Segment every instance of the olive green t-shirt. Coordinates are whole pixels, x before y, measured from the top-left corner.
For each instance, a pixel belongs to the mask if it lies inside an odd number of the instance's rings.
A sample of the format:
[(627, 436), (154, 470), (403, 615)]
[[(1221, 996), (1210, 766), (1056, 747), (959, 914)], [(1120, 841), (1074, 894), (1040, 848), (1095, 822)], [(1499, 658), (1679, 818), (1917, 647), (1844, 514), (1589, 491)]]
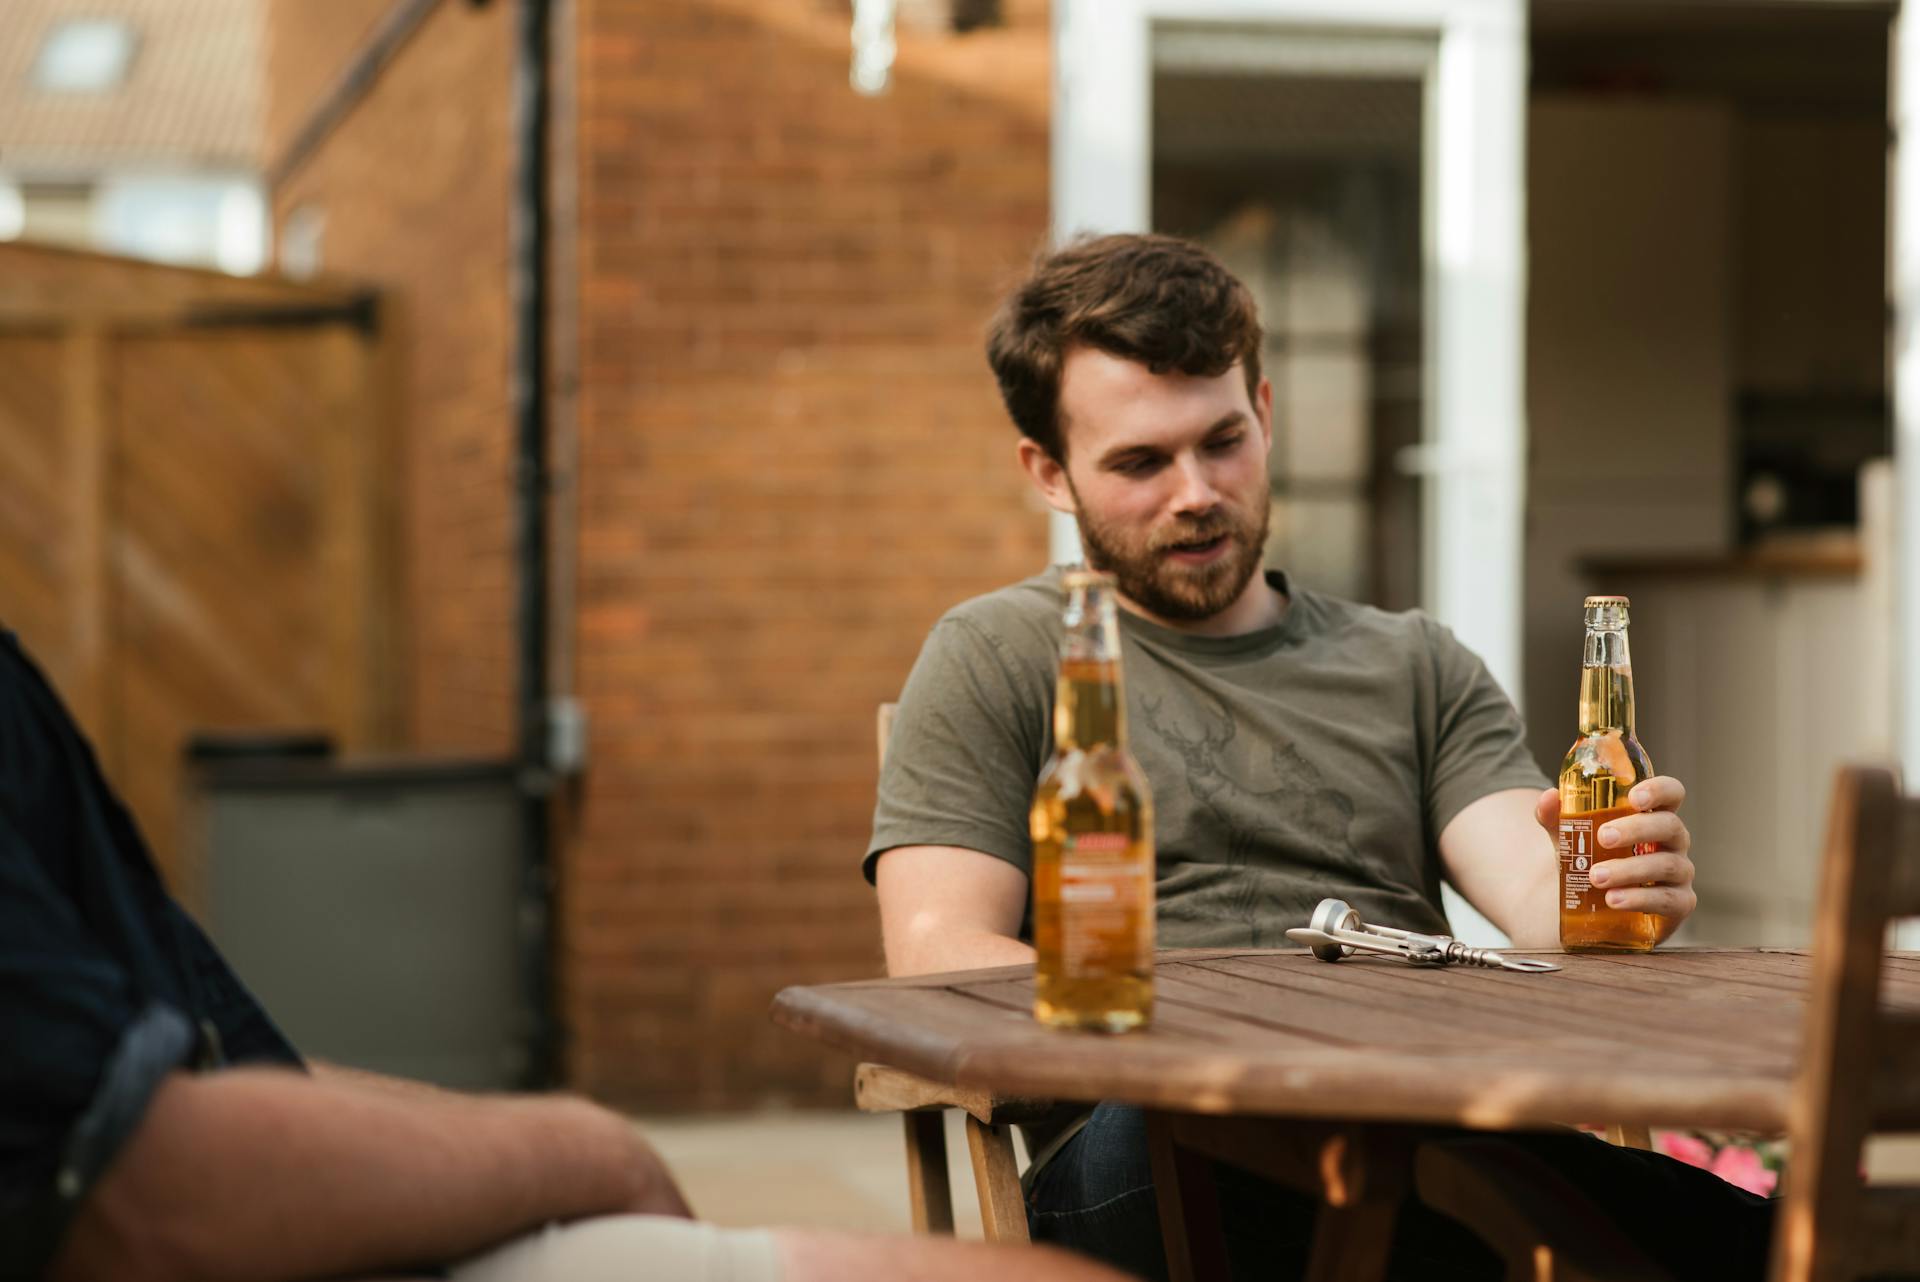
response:
[[(1451, 819), (1474, 800), (1501, 789), (1546, 787), (1546, 779), (1527, 752), (1520, 717), (1479, 659), (1442, 626), (1421, 612), (1392, 613), (1289, 586), (1283, 574), (1268, 572), (1268, 582), (1291, 599), (1281, 623), (1228, 639), (1188, 635), (1119, 611), (1130, 747), (1150, 782), (1154, 799), (1159, 947), (1274, 947), (1326, 897), (1345, 899), (1370, 922), (1429, 932), (1444, 931), (1437, 839)], [(1052, 714), (1063, 601), (1056, 570), (957, 606), (933, 627), (903, 691), (882, 771), (866, 876), (886, 850), (904, 845), (951, 845), (982, 851), (1030, 872), (1029, 802), (1052, 746)]]

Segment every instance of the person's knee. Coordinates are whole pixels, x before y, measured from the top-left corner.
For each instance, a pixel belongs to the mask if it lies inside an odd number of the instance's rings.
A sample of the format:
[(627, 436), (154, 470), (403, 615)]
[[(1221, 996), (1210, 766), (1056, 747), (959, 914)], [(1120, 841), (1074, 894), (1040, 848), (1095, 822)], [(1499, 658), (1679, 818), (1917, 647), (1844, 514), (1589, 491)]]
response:
[(661, 1216), (621, 1215), (550, 1226), (506, 1244), (453, 1270), (453, 1282), (632, 1282), (642, 1267), (647, 1278), (665, 1282), (781, 1282), (774, 1235), (768, 1230), (730, 1230), (690, 1220)]
[(1081, 1130), (1041, 1173), (1035, 1191), (1043, 1184), (1047, 1192), (1035, 1201), (1048, 1209), (1076, 1209), (1098, 1206), (1154, 1185), (1145, 1113), (1137, 1107), (1102, 1103)]

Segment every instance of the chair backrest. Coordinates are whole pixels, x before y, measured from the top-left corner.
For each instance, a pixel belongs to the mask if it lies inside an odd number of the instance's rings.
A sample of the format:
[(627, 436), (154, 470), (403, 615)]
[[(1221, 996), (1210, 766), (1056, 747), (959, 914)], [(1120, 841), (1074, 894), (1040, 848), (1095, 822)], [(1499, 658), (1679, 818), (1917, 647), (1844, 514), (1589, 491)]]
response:
[(1804, 1056), (1790, 1118), (1790, 1155), (1775, 1237), (1772, 1271), (1774, 1282), (1832, 1282), (1876, 1274), (1920, 1271), (1920, 1187), (1866, 1187), (1860, 1173), (1865, 1138), (1876, 1131), (1920, 1130), (1920, 1011), (1887, 1009), (1880, 1000), (1888, 926), (1903, 917), (1920, 915), (1920, 801), (1903, 797), (1894, 773), (1880, 768), (1843, 767), (1836, 778), (1814, 931)]

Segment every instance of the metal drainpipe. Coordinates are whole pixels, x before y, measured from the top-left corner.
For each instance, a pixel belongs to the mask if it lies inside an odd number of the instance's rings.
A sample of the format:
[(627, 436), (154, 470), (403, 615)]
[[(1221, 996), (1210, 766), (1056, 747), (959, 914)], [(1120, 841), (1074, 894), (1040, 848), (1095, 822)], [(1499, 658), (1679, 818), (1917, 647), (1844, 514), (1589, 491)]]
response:
[(558, 1068), (559, 1039), (553, 1006), (553, 881), (549, 846), (553, 776), (549, 764), (548, 683), (548, 588), (547, 333), (548, 167), (550, 8), (548, 0), (518, 0), (513, 93), (514, 170), (512, 195), (510, 289), (513, 315), (511, 398), (515, 427), (514, 514), (517, 573), (517, 633), (518, 754), (524, 859), (524, 979), (531, 1018), (525, 1084), (537, 1088), (552, 1084)]

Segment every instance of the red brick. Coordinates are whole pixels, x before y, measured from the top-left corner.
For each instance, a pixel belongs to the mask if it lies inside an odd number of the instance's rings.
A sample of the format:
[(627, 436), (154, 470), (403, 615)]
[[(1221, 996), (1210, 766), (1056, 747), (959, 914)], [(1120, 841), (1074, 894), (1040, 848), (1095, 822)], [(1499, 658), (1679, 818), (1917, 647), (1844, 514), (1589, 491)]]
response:
[[(848, 91), (845, 7), (778, 0), (576, 0), (575, 94), (555, 99), (577, 135), (577, 277), (561, 330), (578, 336), (576, 525), (555, 530), (576, 560), (574, 611), (559, 627), (590, 722), (590, 770), (570, 791), (560, 859), (560, 999), (572, 1085), (624, 1106), (651, 1109), (846, 1102), (849, 1062), (769, 1024), (765, 1005), (782, 986), (876, 974), (881, 964), (873, 896), (857, 873), (872, 813), (874, 706), (896, 695), (928, 625), (953, 602), (1032, 572), (1046, 557), (1046, 520), (1012, 465), (1013, 441), (980, 354), (982, 329), (999, 293), (1043, 241), (1048, 210), (1046, 0), (1006, 0), (1006, 28), (945, 39), (903, 32), (896, 87), (878, 100)], [(412, 730), (420, 747), (497, 751), (512, 733), (507, 264), (509, 6), (442, 5), (358, 110), (274, 198), (280, 216), (306, 200), (326, 204), (328, 268), (381, 281), (401, 302), (406, 341), (403, 405)], [(276, 0), (277, 68), (344, 22), (326, 0)]]

